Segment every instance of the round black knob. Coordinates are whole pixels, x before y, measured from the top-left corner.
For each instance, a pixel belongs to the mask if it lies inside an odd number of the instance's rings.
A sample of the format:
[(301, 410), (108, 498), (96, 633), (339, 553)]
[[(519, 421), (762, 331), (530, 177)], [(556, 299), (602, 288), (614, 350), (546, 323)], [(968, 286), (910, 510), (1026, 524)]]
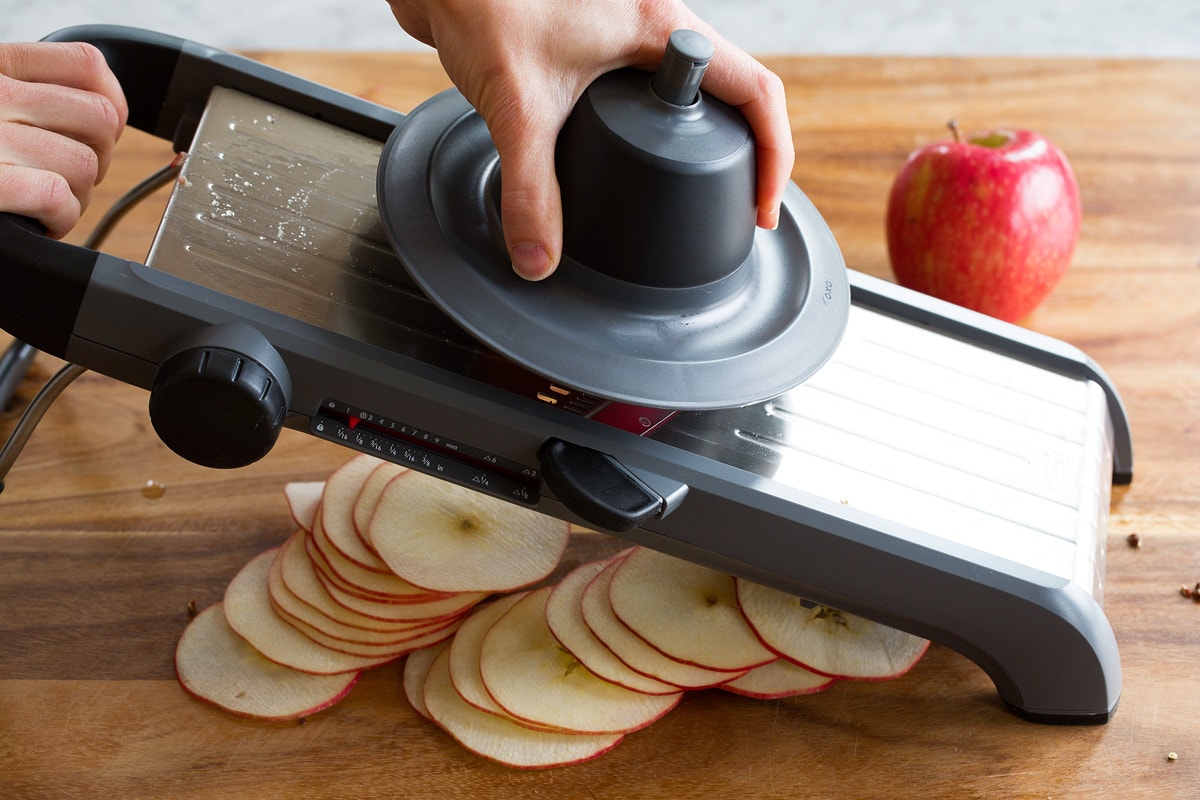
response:
[(149, 399), (150, 421), (161, 440), (174, 452), (192, 462), (212, 468), (235, 468), (250, 464), (264, 456), (276, 442), (289, 406), (290, 385), (281, 359), (261, 334), (239, 325), (236, 330), (212, 328), (164, 360), (157, 370)]

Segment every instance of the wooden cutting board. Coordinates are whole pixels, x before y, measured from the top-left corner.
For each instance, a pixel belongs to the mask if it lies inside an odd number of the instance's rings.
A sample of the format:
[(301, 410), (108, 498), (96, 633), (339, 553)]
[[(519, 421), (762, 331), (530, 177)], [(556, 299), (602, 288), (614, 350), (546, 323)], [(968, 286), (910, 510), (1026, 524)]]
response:
[[(1069, 154), (1082, 185), (1085, 221), (1073, 268), (1058, 291), (1024, 324), (1083, 348), (1112, 375), (1132, 415), (1136, 458), (1135, 483), (1114, 494), (1109, 536), (1106, 608), (1121, 647), (1125, 690), (1116, 716), (1104, 727), (1050, 727), (1023, 722), (1005, 709), (981, 669), (939, 645), (905, 678), (885, 683), (843, 683), (820, 695), (765, 703), (713, 691), (690, 693), (680, 707), (594, 763), (549, 771), (519, 772), (471, 756), (407, 707), (395, 665), (369, 672), (345, 701), (302, 722), (266, 723), (234, 718), (187, 697), (174, 682), (171, 656), (191, 606), (212, 604), (241, 565), (293, 531), (281, 490), (287, 481), (322, 479), (349, 451), (290, 431), (265, 461), (234, 472), (208, 471), (183, 462), (161, 446), (148, 426), (145, 393), (92, 374), (80, 378), (52, 408), (0, 494), (0, 798), (563, 798), (1197, 797), (1200, 785), (1200, 604), (1180, 597), (1179, 586), (1200, 581), (1200, 282), (1200, 62), (1051, 59), (796, 58), (767, 59), (786, 80), (798, 155), (794, 177), (828, 219), (852, 268), (887, 277), (882, 217), (888, 184), (909, 150), (941, 135), (950, 116), (967, 128), (1008, 124), (1041, 130)], [(372, 54), (262, 53), (268, 63), (407, 110), (449, 84), (434, 57)], [(168, 144), (131, 130), (88, 218), (93, 222), (116, 195), (171, 157)], [(142, 260), (162, 207), (158, 197), (124, 223), (107, 249)], [(562, 568), (612, 552), (621, 542), (580, 531)], [(57, 365), (41, 356), (17, 400), (26, 402)], [(16, 411), (0, 416), (0, 431), (11, 430)]]

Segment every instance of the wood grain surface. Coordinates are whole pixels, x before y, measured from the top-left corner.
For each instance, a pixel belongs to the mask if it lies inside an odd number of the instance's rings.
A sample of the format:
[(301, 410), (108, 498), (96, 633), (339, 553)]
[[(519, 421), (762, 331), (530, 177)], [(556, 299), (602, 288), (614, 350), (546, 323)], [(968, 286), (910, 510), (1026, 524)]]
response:
[[(889, 182), (911, 149), (942, 134), (951, 116), (967, 128), (1004, 125), (1039, 129), (1064, 149), (1079, 175), (1084, 205), (1082, 236), (1072, 269), (1054, 295), (1023, 324), (1083, 348), (1111, 374), (1132, 415), (1136, 479), (1114, 493), (1109, 535), (1106, 608), (1121, 647), (1125, 691), (1112, 722), (1097, 727), (1053, 727), (1024, 722), (1003, 708), (987, 676), (959, 654), (935, 645), (911, 674), (887, 683), (843, 683), (815, 696), (766, 703), (712, 691), (690, 693), (679, 708), (593, 763), (548, 771), (518, 772), (470, 755), (410, 710), (402, 695), (397, 665), (371, 671), (343, 702), (300, 723), (257, 723), (225, 714), (185, 696), (174, 680), (171, 656), (191, 604), (214, 603), (240, 565), (293, 531), (281, 490), (287, 481), (323, 478), (349, 451), (288, 431), (267, 459), (235, 472), (210, 471), (182, 462), (157, 441), (148, 424), (145, 393), (87, 373), (54, 405), (14, 469), (0, 498), (0, 798), (689, 798), (1200, 798), (1200, 604), (1180, 597), (1179, 586), (1200, 581), (1200, 103), (1200, 63), (1175, 61), (788, 58), (766, 59), (786, 80), (798, 157), (794, 177), (828, 219), (852, 268), (888, 277), (882, 216)], [(449, 84), (433, 57), (373, 54), (260, 53), (256, 58), (405, 111)], [(171, 157), (168, 144), (131, 130), (88, 218), (93, 221), (119, 193)], [(161, 196), (130, 216), (106, 249), (141, 260), (162, 210)], [(613, 551), (618, 541), (580, 532), (562, 568)], [(15, 401), (20, 407), (58, 365), (42, 355)], [(15, 407), (0, 416), (5, 434), (17, 417)], [(143, 491), (148, 480), (162, 485), (161, 497)]]

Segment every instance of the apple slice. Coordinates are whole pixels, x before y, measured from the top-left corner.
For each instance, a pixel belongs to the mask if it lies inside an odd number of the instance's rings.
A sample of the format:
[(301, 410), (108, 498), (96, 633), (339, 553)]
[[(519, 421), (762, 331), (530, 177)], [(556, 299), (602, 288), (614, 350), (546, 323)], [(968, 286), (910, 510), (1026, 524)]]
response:
[(567, 523), (476, 491), (410, 470), (391, 480), (383, 490), (369, 525), (369, 538), (380, 557), (399, 577), (432, 591), (514, 591), (547, 577), (557, 565), (570, 537)]
[(463, 614), (489, 595), (482, 592), (458, 592), (418, 602), (390, 603), (364, 599), (327, 584), (325, 588), (335, 602), (369, 619), (384, 623), (399, 623), (442, 620)]
[(333, 705), (348, 693), (357, 681), (360, 673), (353, 671), (335, 675), (314, 675), (283, 667), (263, 657), (230, 627), (221, 604), (217, 603), (201, 611), (188, 625), (179, 639), (175, 654), (175, 666), (178, 681), (185, 691), (197, 698), (239, 715), (270, 720), (286, 720), (309, 716)]
[(820, 692), (831, 686), (837, 679), (813, 672), (786, 659), (779, 658), (769, 663), (755, 668), (744, 675), (720, 686), (720, 689), (739, 695), (756, 699), (777, 699)]
[(621, 661), (591, 630), (584, 619), (581, 605), (585, 590), (595, 576), (608, 565), (608, 559), (583, 563), (571, 571), (554, 587), (546, 603), (546, 620), (551, 631), (560, 644), (574, 655), (582, 664), (599, 677), (632, 690), (648, 694), (673, 694), (680, 691), (680, 687), (640, 674)]
[[(454, 596), (451, 603), (441, 600), (428, 604), (409, 603), (395, 604), (369, 601), (354, 597), (354, 603), (344, 603), (319, 581), (305, 545), (306, 534), (301, 529), (282, 545), (273, 567), (277, 569), (280, 581), (294, 596), (339, 627), (386, 633), (404, 632), (430, 624), (454, 618), (475, 602), (473, 598), (465, 596)], [(317, 627), (323, 627), (319, 621), (313, 621)]]
[(620, 562), (619, 558), (609, 563), (594, 577), (585, 590), (581, 602), (581, 611), (588, 628), (614, 655), (631, 669), (645, 676), (686, 689), (710, 688), (729, 681), (741, 674), (710, 670), (671, 659), (649, 645), (616, 618), (609, 603), (609, 589), (612, 577)]
[(449, 670), (454, 687), (466, 702), (482, 711), (504, 717), (522, 724), (506, 712), (496, 703), (484, 686), (480, 670), (480, 653), (484, 637), (496, 621), (524, 596), (525, 591), (501, 596), (485, 605), (474, 609), (457, 631), (449, 649)]
[(529, 591), (493, 624), (484, 637), (480, 650), (479, 668), (484, 687), (500, 707), (513, 717), (539, 725), (582, 734), (620, 734), (640, 729), (652, 723), (677, 705), (683, 694), (651, 695), (632, 691), (597, 677), (557, 642), (546, 623), (545, 608), (552, 586)]
[(452, 596), (452, 592), (434, 592), (418, 587), (390, 572), (385, 573), (367, 569), (348, 560), (332, 544), (326, 535), (321, 516), (315, 518), (311, 538), (307, 543), (310, 557), (320, 576), (324, 576), (326, 585), (335, 585), (347, 593), (369, 600), (395, 603), (420, 602)]
[(354, 529), (363, 545), (375, 556), (374, 549), (369, 540), (368, 532), (369, 523), (384, 487), (395, 477), (404, 472), (406, 468), (394, 463), (385, 461), (379, 464), (371, 473), (363, 484), (356, 499), (352, 512), (352, 520)]
[[(387, 645), (444, 626), (444, 620), (384, 623), (369, 619), (341, 607), (323, 594), (324, 590), (312, 575), (311, 567), (296, 552), (303, 552), (302, 531), (298, 532), (302, 535), (289, 538), (272, 561), (268, 575), (268, 591), (276, 610), (289, 621), (299, 621), (319, 630), (333, 638), (364, 644)], [(301, 573), (302, 580), (296, 580), (296, 573)], [(315, 589), (308, 584), (317, 584)]]
[(481, 711), (465, 701), (455, 689), (450, 677), (448, 651), (443, 651), (434, 660), (425, 678), (423, 698), (426, 710), (434, 722), (468, 750), (487, 759), (512, 767), (524, 769), (546, 768), (581, 763), (595, 758), (609, 751), (622, 741), (624, 734), (586, 735), (533, 730), (501, 717)]
[(276, 610), (283, 619), (317, 644), (339, 653), (366, 658), (379, 658), (388, 657), (395, 659), (428, 646), (452, 638), (462, 619), (452, 620), (436, 628), (409, 634), (403, 639), (392, 643), (380, 644), (349, 641), (331, 636), (301, 620), (290, 617), (287, 613), (277, 608)]
[(739, 607), (734, 577), (645, 547), (638, 547), (621, 561), (612, 576), (609, 591), (609, 601), (616, 617), (655, 649), (676, 660), (716, 671), (742, 672), (773, 660), (778, 656), (762, 644), (747, 623)]
[(814, 671), (834, 677), (863, 680), (885, 680), (904, 674), (920, 659), (930, 644), (927, 640), (864, 618), (819, 605), (810, 606), (797, 596), (749, 581), (737, 578), (737, 593), (745, 618), (764, 643), (781, 656)]
[(395, 656), (371, 657), (355, 656), (335, 651), (316, 643), (280, 617), (272, 605), (268, 585), (271, 561), (278, 552), (277, 548), (261, 553), (244, 566), (226, 588), (223, 603), (224, 614), (231, 628), (267, 659), (283, 666), (303, 672), (326, 675), (352, 672), (380, 665), (394, 660)]
[(307, 531), (311, 531), (313, 527), (313, 522), (318, 512), (325, 485), (325, 481), (310, 481), (306, 482), (290, 482), (285, 485), (284, 491), (289, 511), (293, 519), (299, 527)]
[(360, 454), (352, 458), (337, 469), (327, 479), (321, 506), (321, 523), (327, 539), (340, 554), (357, 566), (370, 571), (387, 574), (391, 571), (365, 543), (355, 529), (354, 516), (355, 506), (364, 487), (375, 470), (388, 462), (367, 454)]
[(419, 716), (431, 722), (433, 721), (426, 707), (424, 697), (424, 684), (431, 667), (436, 659), (452, 643), (450, 638), (410, 653), (405, 660), (402, 675), (402, 686), (407, 700)]

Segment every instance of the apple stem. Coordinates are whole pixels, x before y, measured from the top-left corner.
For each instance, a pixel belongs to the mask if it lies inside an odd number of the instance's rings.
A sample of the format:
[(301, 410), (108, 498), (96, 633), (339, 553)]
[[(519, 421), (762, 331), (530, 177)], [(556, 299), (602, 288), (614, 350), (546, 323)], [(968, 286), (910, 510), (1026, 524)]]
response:
[(947, 126), (953, 134), (956, 143), (961, 143), (962, 140), (959, 125), (956, 119), (951, 119), (947, 122)]

